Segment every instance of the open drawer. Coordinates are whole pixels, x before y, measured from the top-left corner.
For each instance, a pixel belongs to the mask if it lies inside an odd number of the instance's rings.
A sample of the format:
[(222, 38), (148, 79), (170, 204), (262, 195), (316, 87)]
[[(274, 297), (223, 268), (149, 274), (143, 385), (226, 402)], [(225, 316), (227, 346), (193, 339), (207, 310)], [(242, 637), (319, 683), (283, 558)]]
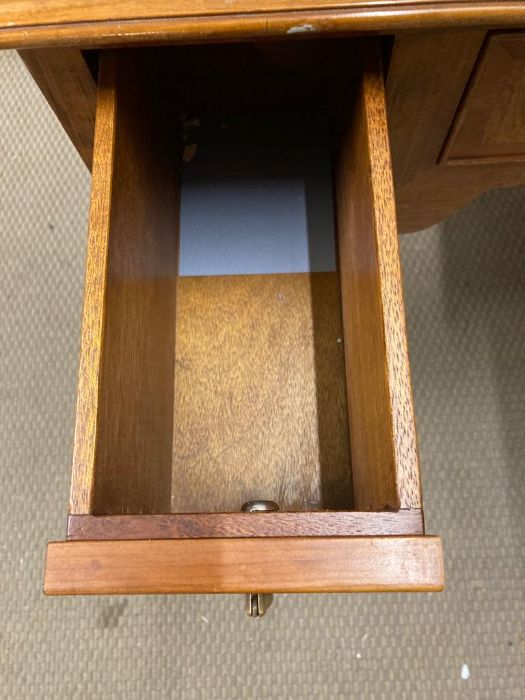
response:
[[(302, 42), (280, 45), (147, 49), (101, 53), (74, 457), (67, 541), (48, 544), (45, 578), (46, 594), (241, 592), (430, 591), (442, 589), (444, 579), (440, 538), (425, 536), (379, 42)], [(189, 114), (212, 112), (312, 107), (324, 108), (331, 139), (339, 272), (300, 277), (185, 280), (178, 275), (181, 164), (192, 156), (185, 134)], [(281, 511), (258, 514), (240, 511), (244, 500), (277, 500)]]

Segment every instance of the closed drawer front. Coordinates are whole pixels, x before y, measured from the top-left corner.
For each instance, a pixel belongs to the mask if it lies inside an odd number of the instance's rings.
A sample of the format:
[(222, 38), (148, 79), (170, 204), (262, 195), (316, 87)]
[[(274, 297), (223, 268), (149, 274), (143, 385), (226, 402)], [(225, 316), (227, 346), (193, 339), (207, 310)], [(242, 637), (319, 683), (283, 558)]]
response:
[(444, 151), (443, 161), (450, 164), (489, 163), (495, 164), (525, 160), (525, 32), (495, 33), (488, 35), (453, 123), (451, 133)]
[[(382, 73), (379, 44), (374, 40), (254, 47), (244, 46), (100, 52), (100, 59), (84, 310), (68, 540), (49, 544), (44, 588), (48, 594), (438, 590), (444, 585), (440, 538), (425, 536)], [(332, 148), (334, 203), (338, 251), (338, 272), (222, 278), (180, 278), (178, 272), (181, 173), (196, 152), (188, 138), (189, 113), (223, 113), (226, 104), (231, 112), (322, 108)], [(244, 499), (275, 499), (282, 512), (259, 514), (239, 512)], [(220, 179), (220, 162), (211, 175)]]

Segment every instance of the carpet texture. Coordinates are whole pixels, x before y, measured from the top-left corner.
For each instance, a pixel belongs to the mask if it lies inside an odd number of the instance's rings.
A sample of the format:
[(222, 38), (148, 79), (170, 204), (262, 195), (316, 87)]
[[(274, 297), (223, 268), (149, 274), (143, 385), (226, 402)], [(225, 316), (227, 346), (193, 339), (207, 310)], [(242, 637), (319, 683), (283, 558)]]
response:
[(0, 698), (200, 698), (340, 698), (487, 699), (525, 699), (525, 190), (489, 192), (439, 226), (402, 239), (402, 255), (428, 532), (444, 537), (447, 588), (443, 594), (388, 594), (279, 596), (265, 620), (245, 619), (240, 596), (213, 596), (45, 599), (41, 592), (45, 542), (64, 537), (73, 432), (89, 184), (88, 173), (15, 53), (0, 53), (0, 541), (1, 555)]

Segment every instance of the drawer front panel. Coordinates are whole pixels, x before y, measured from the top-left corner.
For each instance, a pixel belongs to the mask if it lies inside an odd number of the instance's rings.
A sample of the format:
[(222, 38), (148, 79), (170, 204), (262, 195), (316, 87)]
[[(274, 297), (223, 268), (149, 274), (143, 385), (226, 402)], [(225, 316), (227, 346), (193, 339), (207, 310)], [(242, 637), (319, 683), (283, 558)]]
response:
[(309, 538), (230, 539), (79, 542), (49, 543), (47, 555), (45, 593), (52, 595), (87, 594), (232, 593), (365, 592), (370, 591), (435, 591), (443, 589), (444, 579), (440, 538), (435, 537)]
[(525, 160), (525, 33), (500, 33), (490, 35), (487, 39), (454, 122), (450, 137), (445, 150), (443, 160), (449, 164), (484, 163), (500, 163)]

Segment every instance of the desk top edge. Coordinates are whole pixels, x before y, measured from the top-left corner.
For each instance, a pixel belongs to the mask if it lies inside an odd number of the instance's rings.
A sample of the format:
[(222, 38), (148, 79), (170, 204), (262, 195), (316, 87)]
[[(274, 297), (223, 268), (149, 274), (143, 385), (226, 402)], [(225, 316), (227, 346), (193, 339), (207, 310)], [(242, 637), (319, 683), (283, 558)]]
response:
[(197, 6), (190, 0), (179, 0), (175, 3), (169, 0), (146, 4), (130, 0), (98, 0), (87, 5), (76, 0), (50, 0), (40, 6), (32, 0), (5, 0), (0, 21), (0, 48), (41, 48), (57, 46), (73, 46), (84, 48), (154, 44), (205, 43), (345, 34), (392, 33), (407, 30), (463, 29), (470, 27), (514, 27), (525, 24), (525, 3), (519, 1), (503, 2), (496, 0), (282, 0), (202, 0)]

